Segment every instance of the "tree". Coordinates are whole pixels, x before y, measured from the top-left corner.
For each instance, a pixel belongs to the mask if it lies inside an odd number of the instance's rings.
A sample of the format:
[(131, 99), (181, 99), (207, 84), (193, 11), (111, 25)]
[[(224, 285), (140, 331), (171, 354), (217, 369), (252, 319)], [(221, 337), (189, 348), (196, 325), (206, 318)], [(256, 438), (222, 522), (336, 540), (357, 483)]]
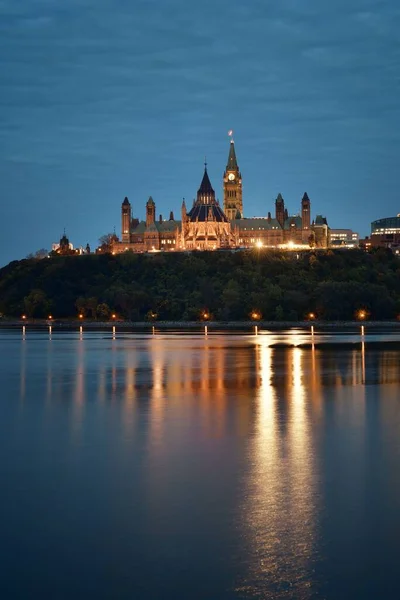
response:
[(86, 306), (92, 318), (96, 319), (97, 315), (97, 311), (98, 301), (96, 297), (91, 297), (87, 299)]
[(105, 303), (101, 303), (97, 305), (96, 311), (96, 315), (101, 319), (108, 319), (110, 315), (111, 311), (109, 306)]
[(102, 235), (99, 239), (99, 248), (102, 250), (100, 251), (106, 253), (112, 251), (112, 246), (114, 242), (118, 242), (119, 240), (118, 236), (114, 233), (109, 233)]
[(87, 310), (87, 299), (83, 297), (80, 297), (76, 300), (75, 305), (77, 310), (79, 314), (81, 314), (84, 316), (86, 316)]
[(39, 289), (33, 289), (28, 295), (24, 297), (24, 309), (26, 313), (29, 317), (46, 317), (50, 311), (51, 305), (49, 300), (43, 290)]

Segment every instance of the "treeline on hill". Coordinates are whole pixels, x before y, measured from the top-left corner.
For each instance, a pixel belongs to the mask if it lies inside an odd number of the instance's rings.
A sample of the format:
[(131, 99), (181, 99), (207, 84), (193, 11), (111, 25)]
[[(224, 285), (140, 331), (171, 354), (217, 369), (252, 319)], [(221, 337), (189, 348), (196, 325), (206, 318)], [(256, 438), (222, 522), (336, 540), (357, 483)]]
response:
[(129, 252), (119, 255), (60, 256), (47, 259), (29, 259), (13, 262), (0, 270), (0, 312), (6, 317), (20, 317), (22, 313), (33, 318), (45, 318), (51, 313), (55, 319), (82, 316), (92, 319), (108, 319), (113, 312), (120, 318), (136, 321), (156, 319), (180, 321), (200, 319), (205, 310), (210, 318), (218, 320), (248, 320), (252, 311), (258, 311), (264, 320), (301, 320), (312, 311), (321, 320), (352, 320), (359, 309), (365, 310), (371, 319), (394, 319), (400, 312), (400, 261), (390, 250), (380, 249), (369, 253), (357, 250), (349, 251), (304, 252), (300, 254), (271, 251), (210, 252), (135, 254)]

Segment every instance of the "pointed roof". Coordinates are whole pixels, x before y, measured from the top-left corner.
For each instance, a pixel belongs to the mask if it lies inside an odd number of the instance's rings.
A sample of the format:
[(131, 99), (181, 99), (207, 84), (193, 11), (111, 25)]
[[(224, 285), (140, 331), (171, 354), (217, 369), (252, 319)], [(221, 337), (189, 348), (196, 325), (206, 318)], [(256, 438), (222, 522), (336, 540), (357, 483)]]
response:
[(147, 202), (147, 206), (151, 205), (155, 206), (154, 200), (153, 200), (151, 196), (150, 196)]
[(227, 166), (227, 170), (238, 170), (238, 166), (236, 156), (234, 142), (235, 141), (231, 140)]
[(130, 205), (130, 203), (127, 197), (125, 197), (123, 203), (121, 204), (126, 205)]
[(303, 196), (302, 201), (310, 201), (308, 195), (306, 191)]
[(278, 202), (282, 202), (284, 201), (282, 196), (281, 193), (279, 193), (276, 200), (276, 204)]
[(215, 193), (212, 187), (207, 171), (207, 166), (205, 166), (203, 178), (200, 187), (198, 191), (198, 195), (204, 195), (202, 194), (208, 195), (212, 194), (214, 195)]

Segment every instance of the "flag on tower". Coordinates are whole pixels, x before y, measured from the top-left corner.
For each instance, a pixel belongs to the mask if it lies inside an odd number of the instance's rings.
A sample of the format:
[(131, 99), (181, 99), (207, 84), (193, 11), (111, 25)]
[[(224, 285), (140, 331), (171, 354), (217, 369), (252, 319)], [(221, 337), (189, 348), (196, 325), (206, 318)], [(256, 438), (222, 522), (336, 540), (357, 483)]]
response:
[(233, 130), (229, 130), (228, 132), (228, 136), (232, 137), (233, 133)]

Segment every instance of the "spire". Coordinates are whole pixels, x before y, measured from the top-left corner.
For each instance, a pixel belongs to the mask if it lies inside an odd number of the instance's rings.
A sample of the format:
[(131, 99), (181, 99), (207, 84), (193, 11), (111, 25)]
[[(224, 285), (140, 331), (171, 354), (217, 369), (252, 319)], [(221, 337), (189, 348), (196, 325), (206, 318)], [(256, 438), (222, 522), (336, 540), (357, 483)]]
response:
[(310, 201), (308, 196), (307, 192), (305, 192), (302, 199), (303, 203), (304, 201), (308, 201), (309, 202)]
[(203, 178), (200, 187), (198, 191), (198, 194), (204, 195), (211, 195), (209, 194), (215, 195), (215, 193), (213, 189), (207, 172), (207, 167), (205, 162), (205, 166)]
[(238, 170), (238, 166), (236, 156), (234, 142), (232, 138), (230, 142), (230, 147), (227, 166), (226, 170), (232, 171), (234, 170)]

